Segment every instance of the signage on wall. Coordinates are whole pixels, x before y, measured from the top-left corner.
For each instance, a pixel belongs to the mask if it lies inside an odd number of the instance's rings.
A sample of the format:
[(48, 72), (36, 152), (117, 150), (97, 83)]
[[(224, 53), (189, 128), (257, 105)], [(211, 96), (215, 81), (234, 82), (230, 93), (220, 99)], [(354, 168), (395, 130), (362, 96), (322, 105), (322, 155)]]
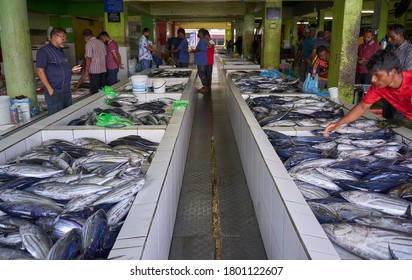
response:
[(275, 20), (279, 20), (281, 19), (280, 8), (276, 7), (267, 7), (266, 10), (266, 20), (270, 20), (274, 21)]
[(104, 0), (104, 11), (107, 13), (118, 13), (123, 12), (123, 0)]
[(108, 13), (108, 22), (121, 22), (120, 15), (120, 13)]

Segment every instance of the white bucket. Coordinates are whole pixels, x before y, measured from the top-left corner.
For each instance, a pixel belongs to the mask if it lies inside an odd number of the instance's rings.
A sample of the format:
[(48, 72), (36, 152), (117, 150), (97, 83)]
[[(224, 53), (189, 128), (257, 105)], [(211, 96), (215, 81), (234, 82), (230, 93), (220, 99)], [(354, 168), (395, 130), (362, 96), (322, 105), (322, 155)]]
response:
[(330, 98), (337, 99), (339, 97), (338, 94), (338, 87), (332, 87), (328, 89), (328, 93), (329, 91)]
[(166, 91), (165, 87), (166, 85), (166, 80), (162, 79), (154, 79), (153, 82), (153, 87), (154, 93), (165, 93)]
[(30, 121), (31, 117), (30, 110), (30, 100), (27, 98), (23, 98), (25, 99), (14, 99), (13, 104), (15, 104), (16, 107), (20, 107), (23, 113), (24, 117), (24, 121)]
[(149, 80), (147, 75), (133, 75), (135, 76), (131, 76), (130, 78), (132, 82), (132, 89), (133, 93), (146, 93), (148, 88), (148, 80)]
[(10, 108), (9, 110), (10, 104), (10, 97), (8, 96), (0, 96), (0, 125), (9, 124), (11, 123), (10, 112)]

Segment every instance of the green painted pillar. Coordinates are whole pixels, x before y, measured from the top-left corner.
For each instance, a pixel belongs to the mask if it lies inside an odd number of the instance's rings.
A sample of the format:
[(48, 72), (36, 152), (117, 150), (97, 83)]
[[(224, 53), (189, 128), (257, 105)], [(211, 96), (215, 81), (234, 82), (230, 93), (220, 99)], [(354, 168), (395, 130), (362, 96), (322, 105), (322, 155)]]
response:
[[(263, 7), (263, 26), (262, 49), (262, 55), (261, 64), (263, 68), (273, 67), (275, 68), (279, 68), (280, 60), (280, 51), (281, 29), (282, 17), (281, 19), (282, 11), (282, 0), (265, 0)], [(269, 19), (270, 15), (276, 15), (276, 20)]]
[(324, 31), (324, 24), (325, 10), (319, 10), (317, 14), (318, 19), (317, 22), (317, 31)]
[[(126, 46), (126, 33), (128, 25), (128, 18), (127, 5), (124, 5), (124, 11), (120, 13), (120, 22), (108, 22), (108, 13), (105, 13), (105, 29), (112, 39), (118, 43), (119, 47), (124, 46)], [(152, 33), (154, 32), (153, 28), (149, 27), (151, 30), (151, 35), (153, 35)]]
[(230, 29), (231, 25), (231, 24), (225, 28), (225, 42), (231, 40), (232, 38), (231, 27)]
[(142, 30), (147, 27), (148, 29), (149, 27), (150, 31), (149, 40), (153, 42), (154, 43), (156, 43), (154, 39), (155, 27), (154, 21), (154, 17), (150, 15), (142, 15), (141, 18)]
[(284, 30), (284, 36), (283, 40), (286, 40), (290, 42), (291, 44), (291, 32), (293, 20), (293, 18), (289, 18), (291, 19), (287, 19), (283, 20)]
[(236, 20), (235, 24), (236, 36), (234, 38), (235, 41), (239, 36), (242, 36), (243, 30), (243, 20)]
[(339, 90), (339, 97), (350, 102), (353, 100), (353, 89), (355, 77), (357, 58), (358, 37), (352, 34), (359, 34), (360, 29), (361, 17), (362, 1), (356, 0), (334, 0), (333, 15), (333, 29), (331, 41), (331, 50), (329, 68), (328, 88), (338, 86)]
[(34, 79), (34, 70), (29, 31), (27, 8), (26, 0), (0, 0), (0, 31), (2, 46), (4, 69), (7, 85), (7, 92), (10, 97), (24, 95), (30, 98), (31, 102), (37, 106), (37, 100), (36, 89)]
[(232, 21), (231, 24), (231, 38), (233, 44), (235, 40), (235, 21)]
[(244, 21), (243, 19), (244, 24), (243, 29), (243, 36), (242, 34), (243, 40), (243, 57), (247, 59), (251, 59), (253, 55), (253, 51), (252, 44), (254, 40), (254, 36), (255, 18), (254, 14), (250, 13), (244, 15)]
[(374, 5), (373, 25), (373, 29), (378, 30), (377, 37), (378, 42), (385, 38), (387, 31), (387, 25), (389, 10), (389, 4), (390, 6), (389, 0), (375, 0)]
[(298, 24), (297, 26), (298, 19), (299, 18), (296, 17), (292, 18), (291, 33), (292, 33), (291, 42), (291, 46), (293, 46), (298, 43)]

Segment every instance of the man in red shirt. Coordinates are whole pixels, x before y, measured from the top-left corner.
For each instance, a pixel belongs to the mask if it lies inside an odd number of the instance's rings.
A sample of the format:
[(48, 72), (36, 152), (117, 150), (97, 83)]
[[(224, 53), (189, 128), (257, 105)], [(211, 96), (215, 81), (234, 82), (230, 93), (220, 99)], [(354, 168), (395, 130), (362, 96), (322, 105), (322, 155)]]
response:
[(356, 75), (355, 84), (371, 84), (371, 73), (366, 69), (366, 65), (370, 59), (375, 53), (377, 51), (382, 48), (373, 39), (374, 33), (370, 30), (366, 30), (364, 33), (364, 43), (358, 46), (358, 59), (356, 71)]
[(383, 98), (387, 101), (406, 117), (412, 120), (412, 93), (411, 89), (412, 85), (412, 70), (407, 70), (401, 71), (401, 66), (400, 61), (395, 53), (385, 50), (379, 50), (370, 60), (367, 65), (367, 69), (372, 73), (372, 85), (365, 96), (359, 104), (352, 108), (348, 114), (338, 121), (329, 125), (324, 131), (324, 136), (327, 137), (330, 131), (334, 132), (341, 126), (356, 120), (370, 108), (372, 104)]
[(212, 83), (212, 75), (214, 60), (214, 56), (215, 42), (211, 39), (210, 34), (208, 30), (205, 30), (205, 38), (208, 42), (207, 53), (207, 64), (206, 69), (207, 87), (208, 91), (212, 90), (211, 89)]
[(107, 84), (110, 86), (116, 84), (118, 81), (117, 74), (118, 76), (119, 68), (123, 70), (124, 67), (121, 61), (121, 56), (120, 56), (118, 44), (113, 40), (111, 38), (107, 32), (105, 31), (104, 31), (100, 33), (99, 38), (106, 46), (107, 55), (106, 56), (107, 78)]

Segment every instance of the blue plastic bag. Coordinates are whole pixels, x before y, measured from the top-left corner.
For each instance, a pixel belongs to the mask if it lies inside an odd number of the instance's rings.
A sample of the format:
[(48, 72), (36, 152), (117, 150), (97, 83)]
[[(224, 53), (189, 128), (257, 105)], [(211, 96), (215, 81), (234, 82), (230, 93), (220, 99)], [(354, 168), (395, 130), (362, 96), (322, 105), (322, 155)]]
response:
[(275, 78), (279, 78), (280, 76), (280, 72), (275, 69), (271, 70), (265, 70), (260, 73), (260, 76), (264, 77)]
[(319, 90), (318, 85), (318, 75), (317, 73), (315, 78), (312, 78), (310, 73), (309, 73), (303, 84), (303, 93), (314, 94), (318, 94)]

